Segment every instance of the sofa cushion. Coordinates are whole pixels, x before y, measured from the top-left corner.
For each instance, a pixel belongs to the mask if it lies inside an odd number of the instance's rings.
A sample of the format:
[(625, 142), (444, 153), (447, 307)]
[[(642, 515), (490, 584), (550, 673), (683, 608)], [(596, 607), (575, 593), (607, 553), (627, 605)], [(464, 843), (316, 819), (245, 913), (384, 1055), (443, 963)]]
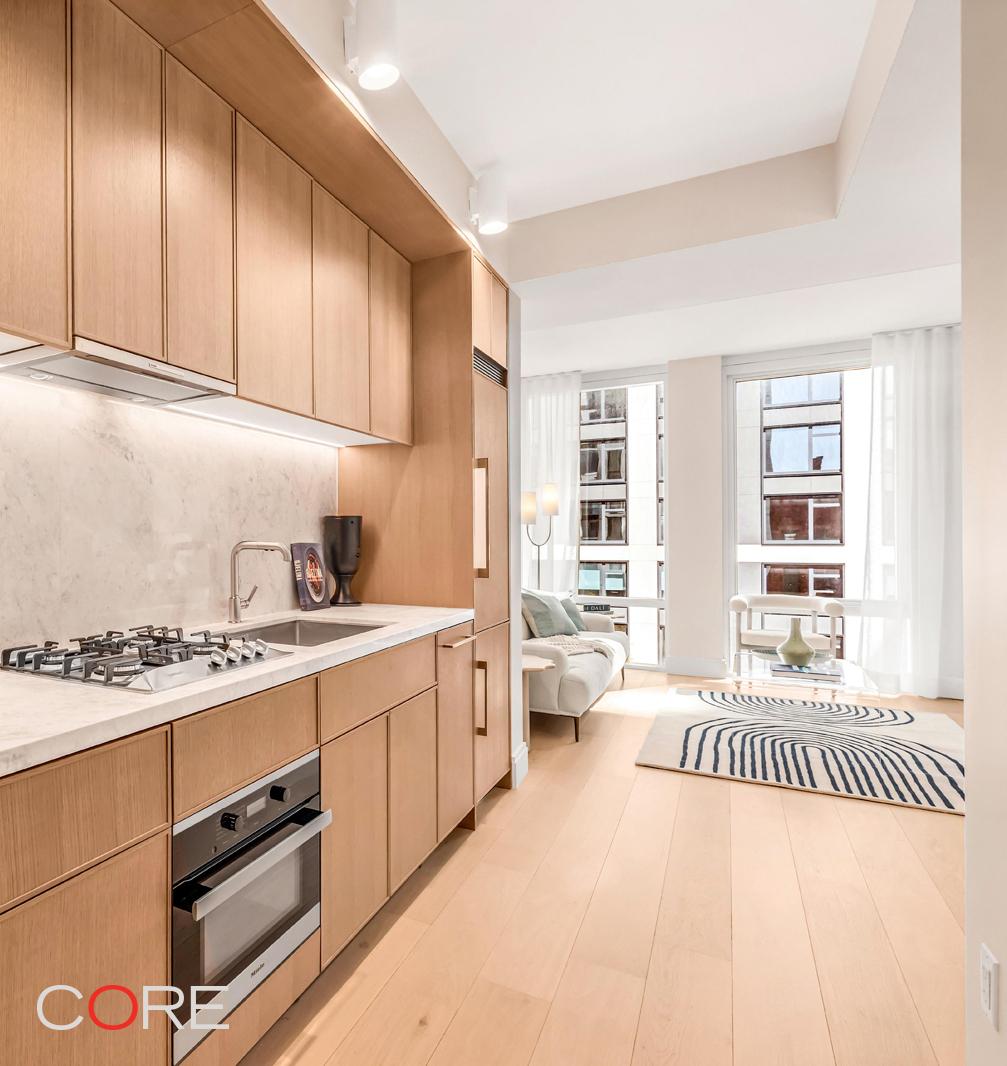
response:
[(554, 645), (533, 639), (523, 643), (524, 653), (546, 658), (554, 663), (554, 669), (529, 674), (530, 709), (578, 716), (586, 712), (616, 677), (626, 662), (627, 652), (622, 639), (625, 634), (613, 633), (602, 636), (590, 633), (590, 640), (602, 641), (611, 648), (612, 658), (598, 652), (580, 655), (568, 655)]
[(586, 631), (588, 628), (584, 620), (581, 610), (571, 597), (568, 596), (561, 599), (560, 603), (573, 623), (577, 631)]
[(534, 637), (542, 638), (559, 635), (575, 635), (577, 630), (573, 622), (560, 603), (558, 597), (546, 593), (525, 591), (522, 594), (522, 613)]

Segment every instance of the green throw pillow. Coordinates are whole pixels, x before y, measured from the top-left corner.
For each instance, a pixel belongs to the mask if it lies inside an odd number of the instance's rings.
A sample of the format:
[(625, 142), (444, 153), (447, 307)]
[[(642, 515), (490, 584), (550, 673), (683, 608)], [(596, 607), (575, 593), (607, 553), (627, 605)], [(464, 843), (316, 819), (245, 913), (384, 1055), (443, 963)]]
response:
[(576, 627), (557, 597), (545, 593), (522, 591), (522, 613), (534, 637), (542, 638), (558, 635), (574, 635), (577, 631)]
[(571, 620), (578, 631), (586, 631), (587, 627), (583, 619), (582, 613), (577, 604), (575, 604), (571, 597), (567, 597), (561, 600), (561, 605)]

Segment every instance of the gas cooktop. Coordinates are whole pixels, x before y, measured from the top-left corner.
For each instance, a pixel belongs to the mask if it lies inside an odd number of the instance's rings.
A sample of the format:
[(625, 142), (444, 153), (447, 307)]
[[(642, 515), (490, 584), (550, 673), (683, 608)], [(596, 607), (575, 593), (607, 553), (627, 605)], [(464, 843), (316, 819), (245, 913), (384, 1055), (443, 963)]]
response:
[(130, 629), (128, 634), (117, 630), (74, 638), (66, 647), (52, 641), (6, 649), (0, 652), (0, 668), (30, 675), (80, 683), (102, 684), (111, 688), (150, 692), (163, 691), (247, 666), (292, 654), (272, 647), (259, 639), (233, 636), (209, 630), (193, 633), (188, 640), (179, 627), (145, 625)]

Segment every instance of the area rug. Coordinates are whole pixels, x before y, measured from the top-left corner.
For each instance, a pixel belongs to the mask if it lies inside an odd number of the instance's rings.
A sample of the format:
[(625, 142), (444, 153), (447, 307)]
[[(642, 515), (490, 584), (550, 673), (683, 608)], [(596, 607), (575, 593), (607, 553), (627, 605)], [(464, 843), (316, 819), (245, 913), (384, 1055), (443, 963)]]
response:
[(964, 731), (946, 715), (830, 702), (811, 702), (728, 692), (680, 690), (668, 693), (668, 704), (661, 708), (635, 762), (640, 765), (808, 790), (964, 815)]

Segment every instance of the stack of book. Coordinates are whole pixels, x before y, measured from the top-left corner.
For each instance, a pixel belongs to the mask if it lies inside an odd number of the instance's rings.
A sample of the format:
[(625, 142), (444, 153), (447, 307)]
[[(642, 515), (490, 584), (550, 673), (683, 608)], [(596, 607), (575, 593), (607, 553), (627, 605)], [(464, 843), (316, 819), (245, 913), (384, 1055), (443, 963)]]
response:
[(806, 681), (817, 681), (829, 683), (842, 683), (842, 673), (839, 666), (826, 662), (802, 666), (798, 666), (781, 663), (771, 663), (771, 672), (774, 678)]

